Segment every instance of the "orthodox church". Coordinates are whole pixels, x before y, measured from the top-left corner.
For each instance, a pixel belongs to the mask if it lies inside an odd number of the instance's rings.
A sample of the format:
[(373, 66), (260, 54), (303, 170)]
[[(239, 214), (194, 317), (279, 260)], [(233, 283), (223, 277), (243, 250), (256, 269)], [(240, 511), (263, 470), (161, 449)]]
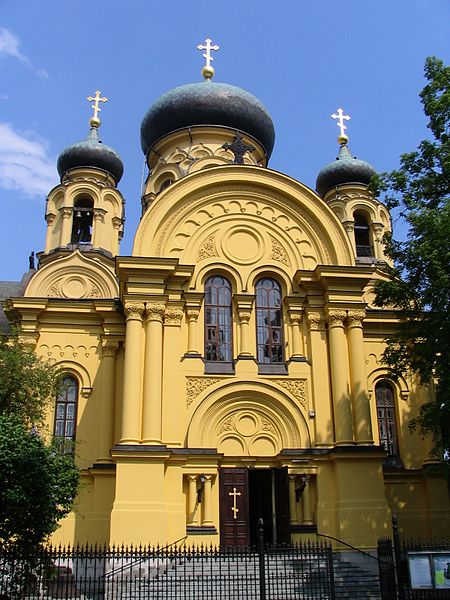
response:
[(339, 156), (318, 173), (316, 192), (288, 175), (268, 168), (275, 136), (272, 120), (262, 103), (250, 93), (232, 85), (212, 81), (211, 41), (206, 39), (203, 81), (175, 88), (156, 100), (142, 120), (141, 143), (149, 170), (142, 196), (142, 214), (131, 256), (119, 255), (124, 225), (124, 202), (119, 186), (124, 167), (118, 154), (100, 140), (99, 102), (107, 100), (96, 93), (88, 138), (65, 149), (58, 158), (59, 184), (47, 195), (45, 248), (37, 255), (38, 265), (3, 304), (7, 318), (18, 326), (22, 340), (35, 348), (38, 355), (57, 363), (63, 375), (47, 424), (57, 437), (74, 443), (83, 481), (74, 511), (62, 523), (53, 540), (63, 543), (171, 543), (186, 537), (189, 544), (253, 545), (258, 519), (264, 520), (266, 540), (277, 544), (325, 534), (361, 548), (375, 548), (378, 537), (390, 534), (391, 513), (398, 513), (401, 532), (407, 535), (430, 537), (450, 533), (446, 482), (431, 470), (430, 442), (409, 431), (408, 424), (429, 393), (413, 380), (393, 380), (381, 359), (386, 335), (395, 330), (396, 313), (373, 306), (373, 282), (385, 277), (382, 235), (391, 229), (390, 212), (367, 190), (374, 168), (350, 154), (343, 110), (334, 115), (340, 128)]

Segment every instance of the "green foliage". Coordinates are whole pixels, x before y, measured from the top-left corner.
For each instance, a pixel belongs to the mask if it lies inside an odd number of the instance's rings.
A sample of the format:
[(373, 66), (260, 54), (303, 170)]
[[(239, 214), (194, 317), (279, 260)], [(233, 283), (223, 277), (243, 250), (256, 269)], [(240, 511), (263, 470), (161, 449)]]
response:
[(409, 228), (407, 242), (400, 242), (388, 236), (384, 240), (386, 254), (393, 259), (395, 267), (386, 269), (391, 276), (391, 281), (378, 283), (376, 290), (377, 306), (395, 308), (400, 311), (401, 322), (395, 335), (389, 339), (384, 357), (396, 376), (411, 370), (418, 376), (422, 384), (435, 386), (435, 399), (423, 407), (413, 423), (423, 435), (432, 434), (436, 444), (435, 453), (444, 451), (444, 457), (448, 457), (450, 449), (450, 185), (450, 67), (446, 67), (441, 60), (431, 56), (425, 62), (425, 76), (428, 82), (420, 95), (425, 113), (429, 119), (428, 126), (435, 139), (422, 141), (416, 151), (401, 156), (399, 169), (390, 173), (384, 173), (375, 177), (370, 186), (376, 195), (383, 195), (389, 208), (398, 207)]
[(17, 337), (1, 337), (0, 339), (0, 413), (13, 414), (21, 417), (23, 421), (31, 425), (42, 422), (48, 401), (55, 397), (57, 372), (53, 365), (37, 357), (32, 347), (22, 344)]
[(36, 426), (43, 426), (44, 417), (50, 403), (55, 401), (58, 372), (54, 366), (37, 357), (32, 348), (20, 342), (17, 337), (0, 338), (0, 545), (13, 546), (26, 550), (39, 545), (57, 528), (58, 521), (70, 511), (77, 491), (79, 475), (74, 463), (72, 452), (58, 440), (48, 443), (41, 435)]
[(18, 416), (1, 414), (0, 419), (0, 542), (7, 545), (12, 543), (24, 548), (38, 545), (56, 529), (58, 521), (70, 511), (78, 487), (78, 474), (72, 455), (61, 453), (54, 443), (47, 445), (36, 429), (29, 430)]

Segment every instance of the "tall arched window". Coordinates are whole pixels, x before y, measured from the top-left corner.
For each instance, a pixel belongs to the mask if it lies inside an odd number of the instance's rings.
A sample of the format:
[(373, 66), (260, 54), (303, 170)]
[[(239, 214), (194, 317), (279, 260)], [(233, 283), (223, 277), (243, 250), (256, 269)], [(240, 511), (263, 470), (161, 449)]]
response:
[(231, 286), (227, 279), (219, 275), (215, 275), (206, 280), (205, 286), (205, 360), (208, 362), (232, 362), (232, 342), (231, 305), (232, 301)]
[(59, 382), (57, 392), (55, 412), (54, 436), (61, 442), (63, 446), (72, 449), (76, 434), (77, 407), (78, 401), (78, 382), (73, 376), (67, 375), (62, 378)]
[(277, 281), (271, 278), (262, 278), (256, 284), (256, 313), (257, 335), (257, 352), (259, 364), (278, 364), (284, 362), (282, 304), (282, 298), (280, 285)]
[(395, 397), (392, 385), (387, 380), (382, 380), (377, 383), (375, 387), (378, 425), (380, 442), (381, 446), (385, 449), (390, 457), (394, 457), (398, 456), (398, 446), (397, 429), (395, 411)]
[(370, 231), (368, 221), (365, 215), (359, 212), (354, 212), (354, 229), (356, 252), (357, 257), (369, 257), (373, 256), (373, 249), (370, 240)]
[(92, 237), (93, 209), (93, 201), (88, 198), (82, 199), (76, 201), (74, 206), (71, 242), (73, 244), (86, 244), (91, 243)]

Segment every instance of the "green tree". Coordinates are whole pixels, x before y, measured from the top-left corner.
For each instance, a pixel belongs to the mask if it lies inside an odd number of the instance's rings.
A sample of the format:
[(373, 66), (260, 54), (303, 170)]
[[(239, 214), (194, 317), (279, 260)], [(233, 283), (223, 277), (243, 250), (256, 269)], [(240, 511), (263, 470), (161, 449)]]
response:
[(420, 95), (432, 137), (421, 142), (416, 151), (401, 155), (399, 169), (375, 177), (371, 184), (372, 191), (383, 196), (389, 208), (397, 208), (409, 227), (406, 241), (402, 242), (386, 236), (384, 241), (386, 254), (393, 259), (395, 266), (386, 268), (391, 280), (377, 283), (376, 302), (378, 306), (399, 309), (400, 323), (394, 335), (388, 339), (384, 358), (396, 377), (409, 371), (417, 375), (421, 383), (434, 388), (434, 399), (420, 408), (419, 416), (411, 422), (424, 436), (432, 434), (435, 442), (434, 453), (444, 459), (442, 464), (447, 464), (450, 448), (450, 140), (450, 68), (437, 58), (429, 57), (425, 64), (426, 84)]
[(58, 521), (71, 510), (77, 490), (79, 475), (74, 463), (73, 453), (55, 440), (47, 442), (44, 427), (44, 417), (50, 401), (54, 401), (58, 382), (58, 373), (56, 367), (37, 357), (32, 348), (21, 343), (17, 337), (0, 339), (0, 544), (8, 546), (14, 545), (23, 549), (39, 546), (57, 527)]

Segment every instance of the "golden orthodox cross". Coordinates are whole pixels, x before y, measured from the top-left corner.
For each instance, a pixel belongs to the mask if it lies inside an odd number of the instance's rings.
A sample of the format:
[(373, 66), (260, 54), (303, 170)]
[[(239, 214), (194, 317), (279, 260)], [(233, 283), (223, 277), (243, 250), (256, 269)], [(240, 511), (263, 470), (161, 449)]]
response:
[(235, 487), (234, 486), (233, 491), (234, 492), (229, 492), (229, 494), (228, 495), (233, 497), (233, 507), (232, 505), (231, 509), (233, 512), (233, 518), (237, 520), (237, 513), (240, 511), (238, 510), (236, 500), (237, 500), (237, 496), (241, 496), (241, 493), (237, 491)]
[(98, 114), (101, 110), (99, 106), (99, 102), (103, 102), (103, 103), (107, 102), (108, 99), (105, 97), (100, 97), (102, 93), (98, 90), (97, 90), (94, 97), (92, 96), (87, 97), (88, 102), (93, 102), (95, 103), (91, 106), (94, 110), (94, 116), (93, 114), (94, 119), (98, 119)]
[(345, 124), (344, 125), (344, 120), (350, 120), (351, 117), (348, 115), (344, 115), (343, 113), (343, 109), (339, 108), (336, 114), (331, 115), (332, 118), (338, 120), (337, 125), (340, 129), (340, 134), (341, 136), (345, 136), (345, 131), (347, 128)]
[(206, 53), (203, 54), (203, 56), (206, 60), (206, 67), (210, 67), (211, 65), (211, 61), (213, 61), (213, 57), (211, 55), (211, 50), (215, 51), (219, 50), (220, 47), (217, 45), (211, 45), (212, 40), (208, 38), (205, 41), (205, 45), (201, 45), (201, 44), (197, 46), (198, 50), (206, 50)]

